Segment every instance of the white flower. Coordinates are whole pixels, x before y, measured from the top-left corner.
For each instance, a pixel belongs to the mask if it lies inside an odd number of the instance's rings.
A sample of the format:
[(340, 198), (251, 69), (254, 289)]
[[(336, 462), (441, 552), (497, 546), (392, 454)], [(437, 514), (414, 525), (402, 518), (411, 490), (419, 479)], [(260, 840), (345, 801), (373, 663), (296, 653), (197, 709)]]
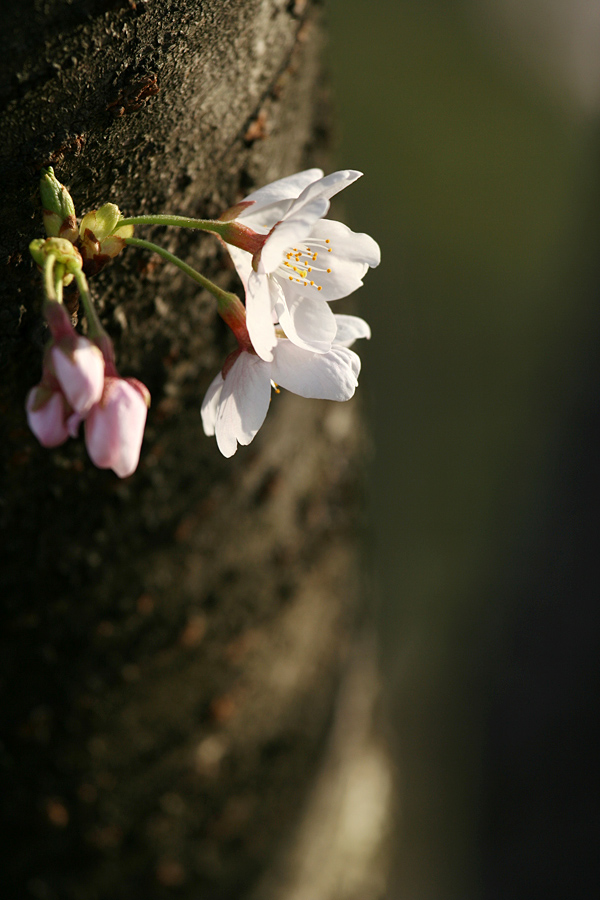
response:
[(228, 360), (223, 371), (218, 374), (209, 387), (202, 405), (202, 420), (205, 433), (210, 436), (215, 435), (219, 449), (225, 457), (230, 457), (236, 452), (238, 444), (246, 445), (251, 442), (263, 423), (269, 407), (272, 386), (278, 385), (303, 397), (341, 401), (350, 399), (356, 390), (360, 368), (360, 360), (357, 354), (347, 347), (358, 337), (370, 337), (370, 328), (364, 320), (352, 316), (336, 316), (334, 321), (339, 329), (339, 341), (335, 338), (333, 345), (327, 352), (319, 353), (299, 347), (279, 333), (272, 354), (272, 361), (263, 360), (250, 349), (240, 347)]
[(342, 170), (324, 177), (321, 169), (310, 169), (272, 183), (249, 195), (236, 209), (235, 222), (265, 237), (260, 249), (253, 254), (228, 243), (228, 248), (246, 291), (247, 327), (255, 350), (262, 359), (271, 362), (277, 340), (273, 323), (279, 322), (289, 339), (298, 347), (321, 353), (329, 352), (336, 335), (336, 322), (327, 302), (349, 295), (362, 285), (362, 279), (368, 268), (377, 266), (381, 260), (379, 246), (369, 235), (353, 232), (340, 222), (322, 219), (328, 211), (331, 197), (355, 181), (362, 173), (352, 170)]

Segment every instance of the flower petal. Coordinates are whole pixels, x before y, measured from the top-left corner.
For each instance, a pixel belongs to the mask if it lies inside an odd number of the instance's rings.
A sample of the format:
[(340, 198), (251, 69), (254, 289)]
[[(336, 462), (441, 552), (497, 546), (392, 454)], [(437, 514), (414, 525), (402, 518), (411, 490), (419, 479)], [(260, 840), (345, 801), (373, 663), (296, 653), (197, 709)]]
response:
[(224, 382), (221, 371), (212, 381), (205, 395), (201, 409), (201, 413), (204, 432), (208, 436), (213, 436), (215, 433), (215, 426), (221, 393)]
[[(354, 232), (341, 222), (325, 219), (314, 223), (306, 243), (316, 252), (317, 256), (311, 276), (322, 289), (321, 294), (323, 299), (330, 301), (347, 296), (363, 285), (362, 279), (370, 267), (378, 266), (380, 259), (380, 250), (376, 242), (367, 234)], [(328, 241), (329, 252), (325, 252), (310, 241)], [(288, 290), (297, 292), (302, 286), (290, 281)], [(326, 273), (318, 272), (325, 267), (332, 270)]]
[(324, 353), (329, 351), (336, 336), (337, 327), (334, 315), (326, 301), (317, 296), (288, 295), (277, 305), (277, 309), (279, 322), (287, 337), (297, 346), (313, 352)]
[(250, 253), (234, 246), (230, 244), (224, 244), (230, 255), (242, 283), (245, 291), (247, 291), (248, 281), (252, 268), (252, 257)]
[[(263, 233), (267, 233), (278, 222), (292, 217), (296, 219), (303, 207), (317, 199), (328, 200), (335, 194), (356, 180), (362, 173), (352, 170), (345, 170), (333, 173), (325, 177), (320, 169), (311, 169), (286, 179), (282, 179), (281, 182), (290, 182), (295, 178), (300, 189), (293, 193), (287, 193), (282, 197), (276, 197), (267, 203), (249, 206), (238, 215), (237, 220), (243, 219), (245, 224)], [(254, 193), (252, 197), (280, 183), (276, 182)], [(328, 202), (320, 214), (325, 215), (329, 207)], [(311, 177), (316, 173), (320, 174), (315, 178)]]
[(270, 366), (252, 353), (242, 352), (228, 373), (223, 384), (218, 404), (215, 431), (218, 446), (223, 456), (230, 457), (236, 452), (237, 444), (246, 445), (251, 442), (263, 423), (268, 410), (271, 392), (270, 375)]
[(272, 350), (276, 343), (275, 330), (273, 324), (271, 294), (270, 289), (269, 278), (259, 262), (259, 269), (250, 273), (246, 295), (246, 323), (252, 344), (257, 354), (263, 359), (269, 362), (272, 358)]
[(373, 268), (379, 265), (381, 258), (381, 252), (379, 246), (375, 240), (367, 234), (354, 232), (342, 222), (324, 219), (316, 223), (311, 232), (311, 237), (325, 239), (329, 238), (333, 246), (333, 254), (346, 261), (356, 260)]
[(334, 341), (336, 346), (350, 347), (355, 340), (361, 338), (371, 338), (371, 330), (367, 322), (360, 317), (348, 315), (336, 314), (335, 318), (337, 329)]
[(271, 377), (276, 383), (298, 395), (308, 398), (316, 398), (343, 401), (352, 397), (358, 383), (357, 378), (360, 371), (360, 359), (353, 351), (343, 347), (333, 347), (328, 353), (322, 354), (309, 352), (296, 346), (289, 341), (279, 340), (274, 352), (274, 360), (271, 366)]
[(268, 234), (274, 225), (282, 219), (287, 212), (294, 201), (294, 197), (273, 203), (255, 210), (254, 207), (250, 207), (248, 211), (244, 210), (245, 215), (242, 221), (241, 215), (237, 217), (238, 221), (260, 234)]
[(299, 196), (297, 201), (298, 205), (308, 202), (317, 196), (329, 199), (361, 177), (363, 173), (356, 170), (339, 170), (324, 177), (308, 185)]
[(261, 254), (261, 261), (267, 272), (273, 272), (280, 264), (287, 248), (303, 244), (317, 221), (326, 213), (329, 207), (329, 202), (326, 197), (317, 196), (301, 204), (296, 201), (281, 221), (276, 225), (264, 244)]
[(277, 180), (253, 192), (245, 198), (245, 202), (251, 201), (253, 206), (243, 210), (238, 219), (246, 218), (262, 207), (284, 200), (292, 200), (298, 197), (308, 185), (322, 178), (323, 170), (316, 168), (311, 168)]

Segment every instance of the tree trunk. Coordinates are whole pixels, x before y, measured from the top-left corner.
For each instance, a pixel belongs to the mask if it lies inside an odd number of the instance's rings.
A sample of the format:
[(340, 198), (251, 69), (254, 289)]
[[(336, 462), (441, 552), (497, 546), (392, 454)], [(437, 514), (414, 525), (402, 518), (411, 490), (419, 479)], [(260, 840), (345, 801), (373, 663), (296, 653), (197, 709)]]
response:
[[(45, 451), (28, 431), (24, 413), (25, 393), (39, 380), (44, 336), (40, 278), (27, 253), (30, 240), (43, 235), (38, 190), (39, 168), (50, 164), (71, 191), (79, 215), (110, 200), (127, 215), (161, 211), (210, 218), (265, 182), (322, 161), (325, 103), (320, 74), (318, 4), (283, 0), (81, 0), (77, 3), (20, 1), (5, 9), (0, 62), (3, 204), (0, 228), (5, 271), (0, 297), (3, 565), (0, 691), (2, 695), (2, 879), (6, 896), (64, 900), (152, 900), (176, 894), (185, 898), (240, 898), (263, 878), (264, 896), (282, 896), (264, 874), (296, 826), (327, 737), (337, 688), (355, 629), (359, 580), (354, 556), (359, 440), (355, 405), (305, 401), (290, 395), (275, 395), (266, 424), (252, 445), (226, 461), (202, 429), (199, 409), (205, 391), (231, 347), (212, 300), (171, 266), (130, 248), (90, 283), (104, 323), (115, 343), (119, 371), (147, 383), (153, 398), (139, 470), (124, 482), (90, 464), (81, 439)], [(239, 287), (227, 257), (211, 236), (157, 229), (152, 236), (228, 289)]]

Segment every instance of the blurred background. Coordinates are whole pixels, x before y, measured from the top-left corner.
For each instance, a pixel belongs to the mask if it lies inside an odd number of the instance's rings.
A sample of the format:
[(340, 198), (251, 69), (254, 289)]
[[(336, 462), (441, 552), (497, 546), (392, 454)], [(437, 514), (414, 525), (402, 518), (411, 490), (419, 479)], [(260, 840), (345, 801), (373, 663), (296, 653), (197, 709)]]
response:
[(329, 62), (339, 129), (336, 163), (367, 173), (341, 200), (348, 223), (377, 237), (384, 259), (357, 296), (358, 310), (372, 325), (373, 339), (361, 349), (373, 444), (371, 467), (371, 545), (365, 557), (378, 605), (383, 664), (400, 792), (390, 900), (587, 897), (598, 879), (599, 806), (595, 721), (598, 715), (599, 575), (600, 305), (599, 224), (600, 2), (582, 0), (328, 0)]

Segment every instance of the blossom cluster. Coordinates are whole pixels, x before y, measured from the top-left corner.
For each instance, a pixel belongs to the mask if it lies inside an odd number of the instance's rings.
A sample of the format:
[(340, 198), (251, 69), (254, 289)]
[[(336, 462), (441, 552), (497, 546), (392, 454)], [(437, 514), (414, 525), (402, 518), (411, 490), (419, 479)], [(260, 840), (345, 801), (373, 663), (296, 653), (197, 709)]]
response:
[[(43, 310), (51, 337), (44, 353), (41, 381), (29, 391), (25, 404), (28, 425), (43, 447), (56, 447), (77, 436), (80, 426), (84, 422), (85, 441), (89, 456), (98, 468), (111, 468), (121, 478), (131, 475), (138, 465), (150, 396), (146, 387), (136, 379), (120, 377), (116, 369), (112, 342), (100, 323), (90, 298), (85, 271), (92, 275), (125, 247), (125, 239), (133, 233), (132, 227), (119, 228), (120, 210), (110, 202), (84, 216), (78, 229), (73, 201), (65, 187), (58, 182), (51, 168), (43, 173), (41, 183), (44, 225), (48, 236), (45, 240), (34, 240), (30, 245), (30, 253), (43, 272), (46, 297)], [(63, 290), (75, 280), (87, 317), (89, 338), (75, 332), (63, 301)]]
[(354, 233), (342, 223), (325, 219), (331, 197), (360, 177), (361, 173), (353, 170), (338, 171), (325, 177), (320, 169), (310, 169), (279, 180), (258, 190), (220, 218), (230, 224), (222, 235), (244, 287), (246, 299), (245, 318), (219, 310), (236, 335), (239, 346), (210, 385), (202, 406), (203, 425), (206, 435), (215, 435), (219, 449), (227, 458), (235, 453), (238, 446), (250, 443), (261, 426), (268, 411), (272, 387), (278, 385), (303, 397), (344, 401), (353, 396), (358, 382), (360, 359), (349, 347), (358, 338), (371, 336), (368, 324), (358, 317), (334, 314), (328, 303), (356, 291), (369, 267), (378, 266), (381, 254), (377, 243), (367, 234)]
[[(33, 241), (29, 249), (43, 273), (46, 298), (43, 309), (51, 337), (44, 355), (41, 381), (27, 395), (26, 410), (29, 426), (44, 447), (55, 447), (76, 436), (83, 421), (87, 453), (97, 467), (112, 469), (120, 478), (132, 474), (138, 465), (150, 395), (145, 385), (133, 378), (121, 378), (116, 369), (112, 344), (95, 311), (85, 277), (94, 274), (128, 245), (156, 252), (214, 294), (219, 313), (236, 337), (237, 346), (209, 387), (200, 410), (205, 434), (215, 436), (219, 449), (227, 458), (252, 441), (265, 419), (273, 390), (280, 386), (303, 397), (344, 401), (353, 396), (358, 383), (360, 359), (350, 347), (356, 339), (370, 337), (369, 325), (359, 317), (332, 313), (330, 303), (358, 289), (367, 270), (380, 264), (380, 248), (372, 238), (326, 218), (332, 197), (357, 179), (362, 173), (347, 169), (325, 176), (320, 169), (309, 169), (261, 187), (214, 221), (157, 215), (122, 218), (118, 207), (109, 203), (84, 215), (78, 228), (72, 198), (50, 168), (42, 175), (41, 190), (47, 239)], [(229, 251), (245, 291), (245, 306), (236, 295), (224, 291), (162, 247), (133, 236), (133, 224), (159, 224), (201, 229), (218, 235)], [(75, 331), (62, 301), (63, 287), (75, 280), (88, 322), (88, 338)]]
[(56, 447), (77, 436), (81, 422), (84, 421), (85, 441), (89, 456), (98, 468), (111, 468), (121, 478), (133, 474), (138, 464), (149, 401), (149, 392), (143, 384), (135, 379), (123, 379), (116, 374), (110, 354), (106, 360), (98, 346), (75, 332), (64, 306), (57, 302), (48, 301), (45, 308), (51, 339), (44, 356), (42, 378), (39, 384), (31, 389), (26, 399), (26, 410), (29, 427), (44, 447)]

